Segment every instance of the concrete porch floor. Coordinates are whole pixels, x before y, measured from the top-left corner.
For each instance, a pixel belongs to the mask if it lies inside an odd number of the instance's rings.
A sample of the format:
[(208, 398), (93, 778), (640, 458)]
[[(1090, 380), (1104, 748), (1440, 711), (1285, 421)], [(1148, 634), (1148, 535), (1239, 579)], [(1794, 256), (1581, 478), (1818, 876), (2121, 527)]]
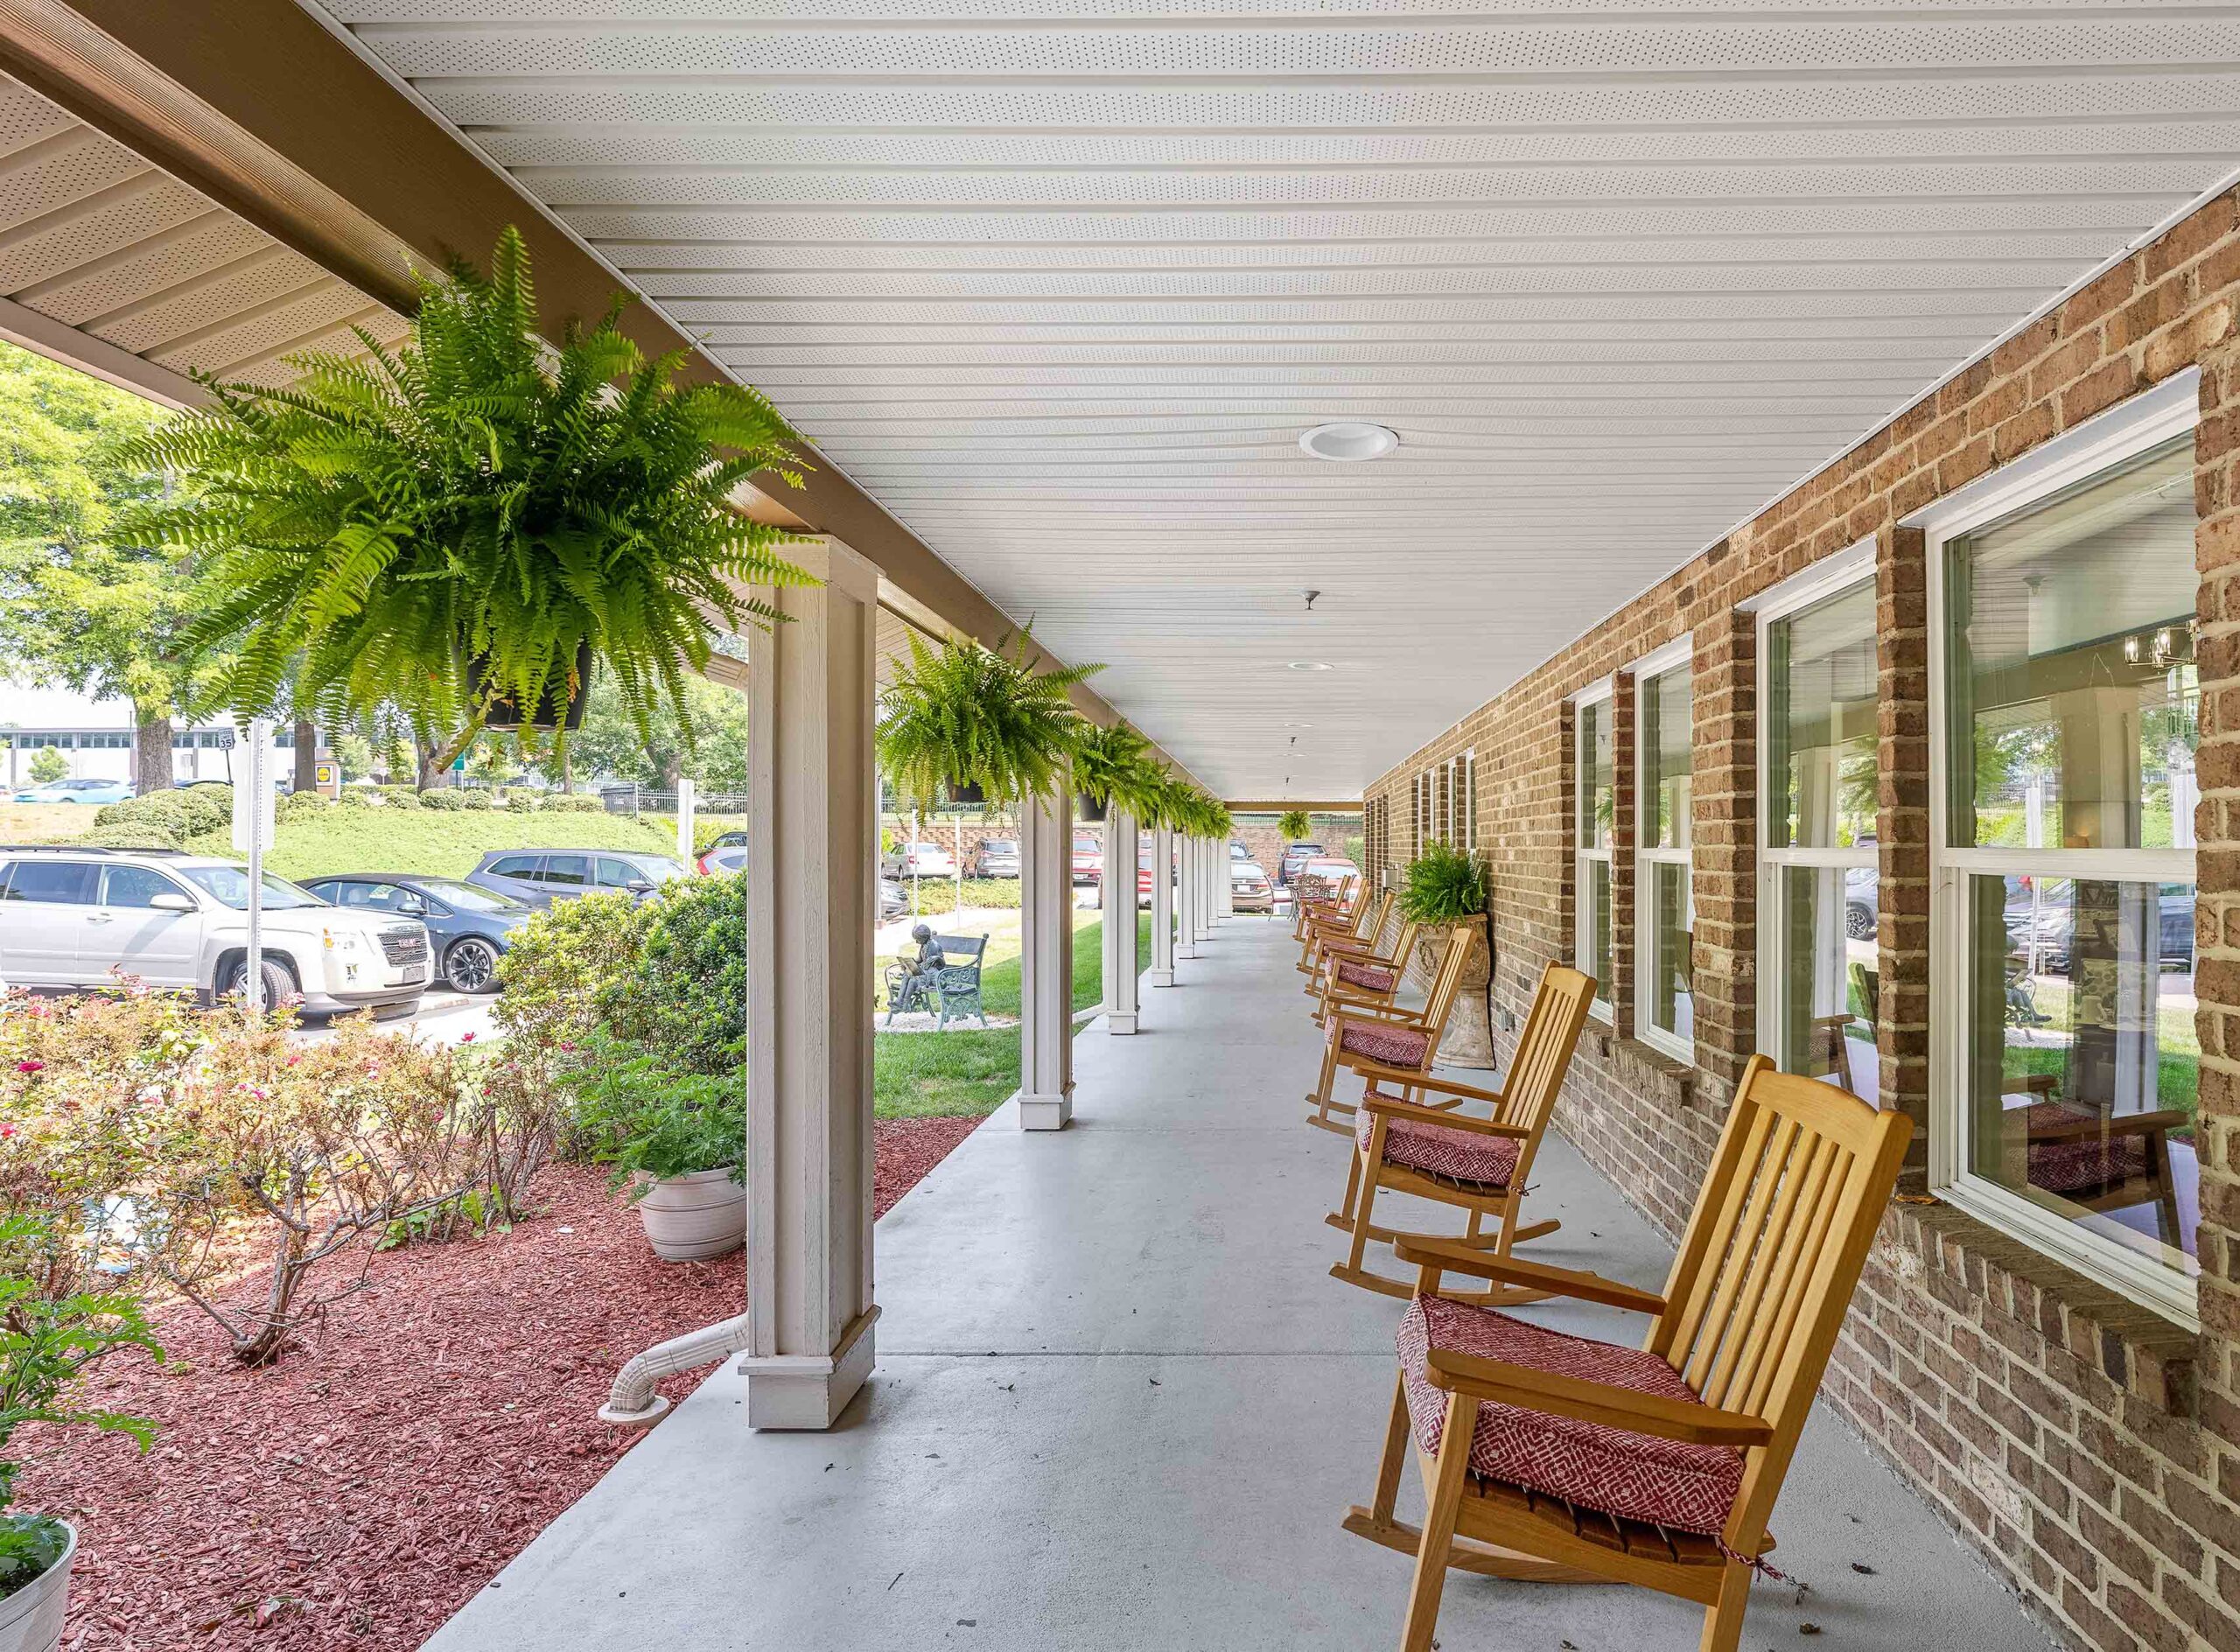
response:
[[(1341, 1193), (1348, 1144), (1301, 1122), (1317, 1058), (1286, 926), (1242, 917), (1222, 924), (1171, 990), (1147, 990), (1140, 1035), (1081, 1034), (1075, 1124), (1062, 1134), (1026, 1136), (1000, 1110), (878, 1224), (878, 1368), (837, 1430), (823, 1435), (752, 1435), (743, 1426), (743, 1378), (721, 1368), (427, 1644), (437, 1652), (611, 1652), (611, 1648), (1371, 1648), (1397, 1644), (1409, 1562), (1339, 1530), (1347, 1506), (1368, 1500), (1393, 1379), (1392, 1333), (1401, 1306), (1328, 1278), (1340, 1238), (1320, 1220)], [(1790, 1647), (1810, 1622), (1830, 1650), (2040, 1652), (2049, 1643), (1982, 1567), (1824, 1409), (1810, 1429), (1774, 1519), (1781, 1567), (1810, 1587), (1760, 1583), (1743, 1645)], [(1698, 1610), (1631, 1588), (1512, 1585), (1453, 1574), (1440, 1627), (1446, 1648), (1686, 1652), (1698, 1643)], [(1670, 1251), (1566, 1143), (1550, 1138), (1531, 1207), (1565, 1223), (1530, 1255), (1661, 1286)], [(1614, 1311), (1553, 1302), (1521, 1310), (1541, 1323), (1632, 1340), (1641, 1321)], [(1412, 1472), (1403, 1505), (1421, 1503)]]

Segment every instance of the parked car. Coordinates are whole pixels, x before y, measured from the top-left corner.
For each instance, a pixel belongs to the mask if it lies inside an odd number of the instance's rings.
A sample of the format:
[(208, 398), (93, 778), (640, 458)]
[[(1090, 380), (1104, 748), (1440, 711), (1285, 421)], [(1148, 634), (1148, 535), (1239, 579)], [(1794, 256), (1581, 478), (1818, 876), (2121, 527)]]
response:
[[(2026, 878), (2010, 879), (2002, 918), (2012, 953), (2025, 953), (2034, 935), (2037, 969), (2048, 975), (2067, 976), (2072, 969), (2071, 950), (2076, 920), (2074, 884), (2068, 878), (2045, 878), (2039, 902), (2034, 903)], [(2167, 883), (2157, 886), (2159, 967), (2165, 970), (2188, 973), (2194, 967), (2196, 901), (2191, 885)]]
[(892, 879), (882, 878), (878, 880), (877, 894), (878, 921), (882, 924), (890, 923), (909, 912), (910, 902), (906, 892), (900, 883)]
[(1322, 878), (1334, 888), (1348, 879), (1359, 878), (1361, 870), (1351, 861), (1341, 857), (1330, 857), (1319, 854), (1304, 861), (1293, 868), (1292, 876), (1294, 882), (1302, 876), (1312, 876)]
[(670, 857), (640, 852), (598, 851), (487, 851), (466, 881), (514, 898), (541, 910), (556, 901), (603, 891), (626, 891), (640, 902), (654, 896), (662, 883), (690, 875), (687, 866)]
[(934, 843), (906, 843), (882, 857), (879, 868), (883, 876), (900, 879), (912, 878), (954, 878), (958, 872), (951, 851)]
[(1257, 863), (1250, 860), (1232, 860), (1230, 866), (1231, 906), (1234, 911), (1271, 913), (1274, 906), (1273, 888), (1264, 868)]
[[(248, 872), (239, 862), (166, 850), (113, 850), (64, 846), (0, 849), (0, 972), (12, 985), (53, 988), (97, 986), (127, 975), (152, 988), (192, 991), (206, 1000), (239, 992), (247, 975)], [(369, 1008), (411, 1010), (433, 976), (430, 934), (421, 920), (395, 913), (340, 910), (306, 889), (267, 873), (262, 883), (262, 992), (269, 1004), (298, 994), (306, 1013), (328, 1014)]]
[(1020, 846), (1017, 839), (999, 838), (984, 838), (976, 846), (973, 855), (972, 875), (978, 878), (1018, 878), (1021, 876)]
[(694, 864), (702, 875), (732, 875), (745, 871), (750, 852), (744, 842), (735, 844), (713, 846), (700, 855)]
[(509, 948), (512, 933), (535, 914), (527, 902), (458, 879), (405, 874), (346, 873), (306, 880), (304, 887), (341, 909), (416, 919), (429, 930), (438, 973), (453, 990), (471, 994), (499, 990), (498, 962)]
[(1102, 883), (1103, 859), (1101, 838), (1095, 834), (1077, 833), (1074, 837), (1072, 845), (1071, 881), (1073, 885), (1096, 886)]
[(78, 803), (101, 806), (126, 801), (136, 795), (132, 786), (125, 781), (88, 778), (80, 779), (67, 778), (20, 789), (13, 794), (13, 801), (21, 803)]
[(746, 846), (749, 841), (748, 833), (743, 830), (730, 830), (720, 834), (709, 843), (708, 849), (711, 850)]
[(1285, 847), (1278, 871), (1278, 882), (1286, 886), (1291, 883), (1300, 867), (1308, 861), (1326, 854), (1322, 844), (1308, 842), (1291, 844)]

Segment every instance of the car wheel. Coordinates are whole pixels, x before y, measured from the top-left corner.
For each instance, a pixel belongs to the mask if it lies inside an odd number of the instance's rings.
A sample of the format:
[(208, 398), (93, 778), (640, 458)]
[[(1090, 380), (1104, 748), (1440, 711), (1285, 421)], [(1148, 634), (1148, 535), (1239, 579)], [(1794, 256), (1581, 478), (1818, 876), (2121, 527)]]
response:
[[(297, 995), (298, 984), (287, 966), (269, 956), (262, 961), (261, 973), (262, 1005), (268, 1012), (284, 1000)], [(218, 989), (221, 999), (234, 1001), (244, 998), (248, 963), (245, 956), (232, 960)]]
[(456, 941), (444, 956), (445, 978), (454, 990), (472, 994), (497, 990), (498, 955), (493, 944), (480, 937), (470, 936)]
[(1861, 904), (1852, 903), (1846, 906), (1846, 931), (1851, 939), (1862, 941), (1874, 938), (1877, 933), (1877, 918), (1873, 910)]

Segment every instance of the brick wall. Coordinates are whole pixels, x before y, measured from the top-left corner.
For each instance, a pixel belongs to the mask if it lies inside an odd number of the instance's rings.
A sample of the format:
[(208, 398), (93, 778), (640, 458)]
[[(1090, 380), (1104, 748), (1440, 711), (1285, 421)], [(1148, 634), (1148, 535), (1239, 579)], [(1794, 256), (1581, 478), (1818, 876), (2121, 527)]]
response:
[[(1872, 538), (1878, 592), (1880, 1104), (1926, 1119), (1929, 1018), (1927, 569), (1921, 535), (1898, 520), (2188, 366), (2201, 366), (2202, 421), (2196, 442), (2202, 709), (2198, 810), (2202, 1332), (2185, 1332), (1921, 1192), (1920, 1152), (1906, 1194), (1887, 1216), (1828, 1377), (1827, 1396), (2068, 1644), (2120, 1652), (2240, 1646), (2240, 232), (2231, 196), (2217, 199), (2026, 328), (1375, 782), (1404, 838), (1412, 775), (1467, 746), (1480, 754), (1478, 838), (1494, 874), (1497, 1012), (1521, 1019), (1540, 969), (1572, 954), (1571, 694), (1686, 634), (1694, 639), (1697, 1056), (1684, 1064), (1591, 1023), (1557, 1116), (1558, 1126), (1669, 1232), (1690, 1209), (1736, 1078), (1756, 1042), (1755, 626), (1741, 603), (1827, 556)], [(1629, 947), (1615, 958), (1612, 996), (1624, 1015), (1634, 998)], [(1629, 869), (1614, 904), (1628, 931)], [(1618, 774), (1631, 776), (1630, 743), (1617, 751)]]

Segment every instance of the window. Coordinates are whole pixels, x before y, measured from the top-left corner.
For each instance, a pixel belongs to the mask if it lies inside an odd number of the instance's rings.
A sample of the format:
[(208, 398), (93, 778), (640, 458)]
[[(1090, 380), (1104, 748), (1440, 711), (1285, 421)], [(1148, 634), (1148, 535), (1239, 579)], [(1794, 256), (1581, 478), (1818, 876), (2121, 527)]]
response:
[(1636, 1028), (1643, 1040), (1684, 1060), (1693, 1062), (1692, 941), (1695, 926), (1691, 877), (1692, 668), (1690, 641), (1685, 639), (1642, 662), (1635, 671), (1637, 850), (1636, 855)]
[(100, 904), (108, 907), (146, 908), (151, 906), (155, 896), (183, 893), (168, 878), (149, 868), (129, 864), (103, 867)]
[(2023, 481), (1951, 512), (1932, 536), (1933, 737), (1940, 780), (1932, 794), (1933, 1002), (1939, 1007), (1931, 1144), (1933, 1178), (1952, 1201), (2182, 1321), (2194, 1319), (2199, 1192), (2194, 1123), (2199, 1078), (2194, 976), (2195, 751), (2200, 709), (2195, 654), (2194, 396), (2190, 375), (2096, 423), (2040, 457)]
[(64, 861), (18, 860), (10, 868), (4, 886), (0, 886), (0, 899), (36, 904), (93, 905), (98, 869), (94, 864)]
[(649, 882), (646, 874), (626, 862), (616, 858), (602, 857), (598, 860), (598, 881), (602, 887), (627, 889), (634, 885)]
[(1615, 803), (1614, 751), (1608, 684), (1582, 694), (1576, 704), (1574, 833), (1575, 854), (1576, 966), (1594, 978), (1597, 989), (1592, 1011), (1607, 1019), (1612, 1012), (1611, 963), (1611, 864)]
[(572, 886), (587, 886), (592, 884), (592, 858), (580, 855), (552, 855), (545, 858), (539, 880), (546, 884)]
[(524, 855), (505, 857), (488, 868), (492, 875), (508, 877), (528, 881), (542, 881), (537, 867), (539, 857)]
[(1876, 1030), (1879, 1006), (1877, 815), (1879, 777), (1876, 600), (1871, 544), (1839, 555), (1765, 605), (1760, 620), (1761, 858), (1760, 888), (1760, 1046), (1784, 1071), (1819, 1077), (1873, 1102), (1880, 1093)]

